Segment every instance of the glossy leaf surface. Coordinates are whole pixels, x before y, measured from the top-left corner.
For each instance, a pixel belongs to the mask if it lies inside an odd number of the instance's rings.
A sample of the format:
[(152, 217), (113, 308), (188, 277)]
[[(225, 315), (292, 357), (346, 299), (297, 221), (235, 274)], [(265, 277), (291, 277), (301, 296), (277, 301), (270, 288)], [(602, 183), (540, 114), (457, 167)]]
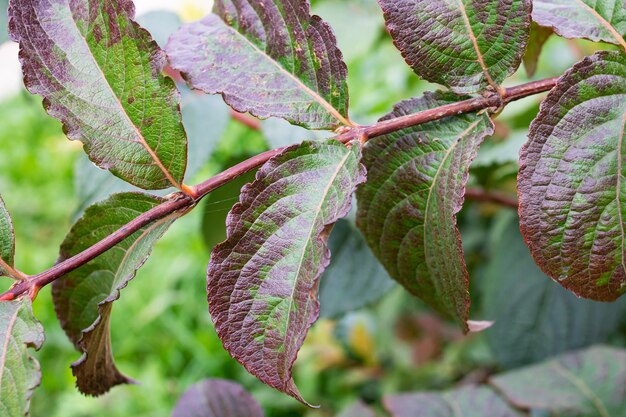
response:
[(519, 67), (528, 39), (531, 21), (531, 0), (378, 0), (384, 11), (387, 27), (396, 45), (407, 62), (419, 76), (429, 81), (445, 85), (457, 93), (464, 94), (485, 90), (489, 85), (493, 90)]
[(337, 47), (335, 37), (329, 26), (318, 16), (310, 16), (309, 0), (267, 0), (250, 2), (245, 0), (216, 0), (212, 14), (199, 21), (183, 26), (170, 40), (166, 49), (174, 68), (182, 72), (192, 87), (212, 94), (221, 92), (226, 102), (238, 111), (251, 113), (262, 118), (274, 116), (284, 118), (295, 124), (318, 129), (332, 128), (348, 124), (347, 68)]
[(553, 360), (493, 378), (491, 382), (512, 404), (522, 408), (546, 411), (554, 415), (565, 415), (569, 417), (587, 417), (591, 416), (606, 417), (623, 417), (626, 412), (626, 355), (625, 351), (607, 347), (596, 347), (584, 351), (563, 355)]
[(348, 213), (355, 187), (364, 181), (364, 168), (359, 164), (360, 152), (356, 144), (349, 148), (334, 140), (320, 142), (307, 142), (289, 148), (262, 167), (257, 174), (257, 180), (243, 188), (239, 202), (231, 211), (227, 220), (227, 240), (214, 249), (208, 268), (208, 298), (210, 312), (218, 333), (226, 349), (253, 374), (265, 383), (303, 401), (292, 379), (291, 369), (308, 330), (318, 316), (319, 304), (316, 298), (319, 278), (328, 264), (330, 256), (326, 243), (329, 226)]
[(11, 0), (9, 12), (9, 25), (11, 38), (20, 44), (20, 54), (25, 84), (29, 91), (44, 97), (44, 105), (49, 114), (63, 122), (64, 130), (70, 139), (82, 141), (86, 152), (96, 164), (132, 184), (145, 189), (160, 189), (173, 186), (180, 187), (186, 168), (186, 138), (179, 109), (179, 95), (172, 80), (163, 76), (161, 72), (166, 64), (165, 56), (148, 33), (134, 22), (134, 6), (131, 0), (72, 1), (68, 0)]
[(491, 389), (484, 387), (469, 387), (441, 393), (423, 393), (388, 396), (384, 399), (385, 407), (393, 417), (448, 417), (452, 416), (475, 417), (523, 417), (524, 414), (516, 410), (509, 405)]
[[(57, 315), (65, 332), (83, 356), (72, 365), (78, 388), (85, 394), (97, 396), (106, 392), (115, 385), (133, 382), (118, 371), (113, 360), (109, 329), (109, 322), (113, 302), (120, 297), (120, 291), (125, 288), (148, 257), (155, 243), (180, 214), (174, 214), (145, 227), (96, 259), (68, 274), (53, 284), (53, 299)], [(114, 194), (107, 200), (88, 208), (83, 216), (73, 227), (61, 247), (61, 260), (66, 259), (88, 248), (142, 214), (162, 203), (162, 199), (139, 193)]]
[(379, 261), (375, 258), (361, 234), (350, 220), (341, 220), (334, 226), (329, 239), (329, 246), (332, 256), (331, 262), (320, 281), (320, 316), (325, 317), (336, 317), (361, 308), (379, 299), (393, 288), (394, 284)]
[[(15, 246), (15, 237), (11, 217), (0, 195), (0, 260), (7, 265), (9, 270), (14, 266)], [(0, 264), (0, 276), (11, 273), (2, 269), (2, 264)]]
[(594, 41), (602, 41), (620, 45), (626, 49), (626, 42), (624, 38), (626, 34), (626, 0), (533, 0), (533, 20), (543, 26), (554, 28), (555, 32), (561, 36), (568, 38), (584, 38)]
[(27, 415), (33, 390), (40, 384), (41, 376), (39, 365), (36, 359), (29, 353), (29, 347), (38, 350), (44, 342), (43, 328), (33, 315), (30, 299), (27, 297), (13, 301), (0, 302), (0, 415), (4, 417), (21, 417)]
[(244, 388), (237, 384), (223, 380), (205, 380), (201, 382), (193, 385), (180, 397), (171, 417), (263, 417), (264, 413), (260, 406), (256, 401)]
[(583, 297), (601, 301), (613, 301), (626, 291), (625, 259), (626, 177), (626, 143), (624, 136), (626, 121), (626, 52), (599, 52), (577, 64), (562, 77), (543, 103), (539, 114), (531, 126), (528, 143), (523, 147), (520, 156), (519, 188), (521, 229), (535, 260), (542, 270), (566, 288)]
[(608, 338), (617, 331), (626, 313), (626, 298), (613, 303), (603, 303), (578, 298), (549, 279), (535, 264), (520, 234), (516, 216), (511, 212), (498, 226), (492, 242), (484, 282), (484, 315), (489, 319), (495, 320), (493, 327), (485, 332), (490, 347), (501, 364), (510, 368), (535, 363), (561, 353), (587, 347), (594, 344), (607, 342)]
[[(364, 163), (368, 171), (368, 181), (357, 193), (359, 204), (357, 223), (370, 247), (386, 268), (390, 275), (414, 295), (420, 298), (442, 313), (457, 320), (466, 331), (469, 311), (468, 273), (465, 264), (459, 231), (456, 226), (456, 214), (461, 210), (470, 165), (484, 137), (493, 133), (493, 126), (487, 115), (472, 114), (453, 117), (402, 130), (395, 133), (370, 140), (364, 148)], [(449, 93), (427, 93), (424, 97), (399, 103), (387, 119), (425, 110), (456, 101), (457, 97)]]

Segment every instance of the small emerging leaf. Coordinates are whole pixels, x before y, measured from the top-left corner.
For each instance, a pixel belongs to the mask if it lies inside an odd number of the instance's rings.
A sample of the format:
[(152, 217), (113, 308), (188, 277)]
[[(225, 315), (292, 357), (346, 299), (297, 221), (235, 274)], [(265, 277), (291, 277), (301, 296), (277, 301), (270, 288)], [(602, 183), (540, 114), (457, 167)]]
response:
[(553, 28), (556, 33), (566, 38), (585, 38), (596, 42), (602, 41), (620, 45), (626, 49), (626, 42), (624, 38), (626, 34), (626, 0), (534, 0), (532, 18), (540, 25)]
[(543, 103), (539, 114), (530, 127), (529, 140), (520, 153), (520, 168), (518, 184), (520, 201), (520, 227), (535, 260), (544, 272), (566, 288), (580, 296), (600, 301), (613, 301), (626, 291), (626, 276), (624, 267), (626, 260), (626, 162), (626, 142), (625, 137), (626, 113), (626, 52), (597, 52), (577, 64), (562, 77)]
[(493, 378), (491, 382), (511, 403), (520, 408), (545, 411), (555, 415), (566, 415), (570, 417), (624, 417), (626, 409), (626, 351), (605, 347), (595, 347), (585, 351), (567, 354), (553, 360)]
[(92, 161), (133, 185), (146, 189), (161, 189), (173, 186), (180, 188), (186, 168), (187, 143), (179, 109), (179, 95), (172, 80), (161, 75), (166, 63), (166, 57), (148, 33), (134, 22), (134, 6), (132, 0), (11, 0), (9, 11), (9, 28), (12, 39), (20, 44), (20, 53), (25, 85), (31, 93), (43, 96), (47, 113), (63, 122), (65, 132), (71, 140), (80, 140)]
[(330, 226), (348, 213), (355, 188), (365, 180), (364, 168), (359, 164), (360, 150), (356, 143), (350, 149), (334, 139), (322, 142), (308, 142), (288, 148), (261, 168), (254, 182), (243, 188), (240, 201), (231, 211), (227, 220), (227, 240), (214, 249), (208, 268), (208, 294), (209, 308), (219, 336), (229, 353), (263, 382), (296, 398), (303, 401), (292, 378), (291, 369), (309, 328), (318, 317), (319, 305), (316, 297), (319, 278), (328, 264), (330, 256), (326, 243)]
[(0, 276), (5, 275), (11, 275), (10, 271), (6, 271), (2, 268), (2, 264), (5, 263), (9, 270), (14, 266), (15, 244), (15, 238), (14, 231), (10, 215), (0, 195)]
[(531, 27), (530, 38), (528, 42), (528, 46), (523, 58), (524, 64), (528, 77), (533, 77), (536, 72), (539, 59), (544, 45), (553, 34), (554, 33), (552, 28), (540, 26), (533, 22)]
[(531, 0), (378, 0), (384, 12), (387, 27), (396, 45), (407, 62), (419, 76), (429, 81), (445, 85), (461, 95), (484, 90), (488, 87), (496, 91), (502, 81), (514, 72), (519, 67), (528, 40), (531, 21)]
[[(466, 331), (470, 300), (468, 290), (469, 280), (458, 230), (456, 226), (456, 215), (462, 207), (470, 165), (484, 137), (493, 133), (493, 125), (486, 114), (457, 116), (409, 128), (368, 141), (364, 149), (364, 163), (368, 171), (368, 181), (357, 193), (359, 204), (357, 223), (374, 253), (381, 261), (391, 276), (399, 282), (410, 292), (426, 302), (442, 313), (457, 320)], [(399, 103), (391, 114), (383, 119), (389, 119), (429, 109), (456, 101), (457, 97), (450, 93), (427, 93), (424, 97)]]
[[(145, 227), (94, 260), (54, 282), (52, 292), (56, 312), (64, 330), (82, 356), (72, 367), (79, 389), (85, 394), (97, 396), (106, 392), (115, 385), (133, 382), (118, 371), (113, 361), (109, 329), (109, 322), (113, 302), (119, 298), (121, 289), (125, 288), (148, 257), (154, 245), (181, 213), (174, 214)], [(74, 256), (117, 230), (140, 215), (162, 203), (163, 199), (139, 193), (114, 194), (107, 200), (88, 208), (83, 216), (73, 227), (61, 247), (61, 260)]]
[(0, 302), (0, 415), (4, 417), (21, 417), (27, 415), (33, 390), (40, 384), (41, 376), (39, 365), (35, 358), (30, 355), (29, 348), (39, 349), (44, 341), (43, 328), (33, 315), (31, 303), (28, 296), (14, 301)]
[(509, 405), (492, 390), (485, 387), (467, 387), (456, 390), (440, 393), (425, 393), (407, 394), (388, 396), (383, 399), (385, 407), (393, 417), (449, 417), (453, 416), (474, 417), (525, 417), (523, 413), (514, 409)]
[(347, 69), (331, 28), (318, 16), (310, 16), (309, 0), (268, 0), (251, 2), (242, 0), (216, 0), (213, 12), (202, 20), (186, 25), (173, 35), (166, 48), (173, 67), (182, 72), (192, 87), (211, 94), (222, 93), (226, 102), (239, 112), (249, 112), (261, 118), (276, 116), (307, 128), (328, 129), (351, 124), (348, 120), (348, 108)]
[(244, 388), (237, 384), (223, 380), (205, 380), (190, 387), (180, 398), (173, 412), (172, 417), (263, 417), (264, 413), (260, 406), (256, 401)]

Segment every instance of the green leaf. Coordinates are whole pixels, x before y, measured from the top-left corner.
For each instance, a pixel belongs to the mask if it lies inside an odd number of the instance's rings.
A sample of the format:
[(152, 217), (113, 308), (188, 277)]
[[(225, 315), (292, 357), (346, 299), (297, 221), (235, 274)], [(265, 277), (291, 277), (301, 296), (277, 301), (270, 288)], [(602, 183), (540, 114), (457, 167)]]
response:
[(547, 411), (555, 415), (567, 415), (567, 417), (622, 417), (626, 415), (626, 379), (626, 351), (607, 347), (595, 347), (585, 351), (567, 354), (556, 359), (493, 378), (490, 383), (513, 404), (521, 408)]
[(580, 296), (600, 301), (613, 301), (626, 291), (625, 258), (626, 175), (624, 130), (626, 123), (626, 52), (597, 52), (577, 64), (562, 77), (543, 103), (539, 114), (530, 127), (529, 140), (520, 153), (519, 189), (521, 230), (535, 260), (543, 271), (566, 288)]
[[(78, 388), (85, 394), (97, 396), (106, 392), (115, 385), (133, 382), (118, 371), (113, 361), (109, 329), (109, 322), (113, 302), (119, 298), (121, 289), (125, 288), (148, 257), (154, 245), (181, 213), (174, 213), (143, 228), (107, 252), (85, 265), (54, 282), (52, 289), (55, 310), (64, 330), (82, 356), (79, 360), (72, 365)], [(60, 259), (64, 260), (81, 252), (117, 230), (137, 217), (162, 203), (163, 199), (139, 193), (114, 194), (107, 200), (88, 208), (82, 218), (74, 225), (62, 245)]]
[[(459, 231), (456, 226), (456, 214), (461, 210), (470, 165), (484, 137), (493, 133), (493, 125), (486, 114), (471, 114), (452, 117), (406, 129), (368, 141), (364, 149), (364, 163), (368, 171), (368, 181), (357, 193), (359, 204), (357, 223), (370, 247), (392, 277), (414, 295), (422, 299), (443, 314), (455, 318), (466, 331), (469, 311), (468, 273), (465, 264)], [(427, 93), (424, 97), (399, 103), (385, 120), (429, 109), (456, 101), (458, 97), (450, 93)]]
[(321, 317), (334, 318), (356, 310), (376, 301), (389, 292), (393, 287), (394, 282), (390, 279), (384, 268), (373, 255), (363, 237), (350, 220), (341, 219), (334, 227), (329, 239), (329, 246), (332, 256), (331, 262), (320, 281), (320, 289), (319, 293)]
[(330, 129), (343, 125), (351, 125), (348, 119), (347, 69), (331, 28), (317, 16), (310, 16), (309, 0), (272, 0), (261, 2), (250, 2), (242, 0), (216, 0), (212, 14), (199, 21), (183, 26), (170, 40), (166, 49), (173, 67), (182, 72), (192, 87), (212, 94), (221, 93), (227, 103), (240, 112), (249, 112), (261, 118), (281, 117), (295, 124), (314, 129)]
[[(14, 231), (10, 215), (0, 195), (0, 276), (6, 275), (10, 276), (14, 275), (11, 270), (14, 266), (15, 246), (15, 238)], [(2, 268), (3, 264), (9, 269), (8, 271)]]
[(237, 384), (228, 381), (215, 379), (213, 380), (205, 380), (193, 385), (181, 396), (173, 412), (172, 417), (263, 417), (264, 415), (262, 408), (256, 401), (244, 388)]
[(626, 311), (626, 299), (613, 303), (602, 303), (578, 298), (552, 281), (535, 265), (519, 232), (517, 218), (512, 212), (501, 218), (496, 229), (495, 237), (492, 242), (484, 282), (484, 313), (486, 318), (495, 320), (495, 324), (486, 333), (487, 340), (497, 359), (505, 366), (510, 368), (534, 363), (564, 352), (580, 349), (598, 343), (606, 342), (609, 336), (617, 331)]
[(407, 62), (419, 76), (429, 81), (445, 85), (461, 95), (484, 90), (488, 87), (497, 91), (503, 80), (516, 71), (520, 64), (528, 41), (531, 19), (531, 0), (393, 0), (378, 0), (385, 14), (386, 25), (397, 47)]
[(533, 77), (536, 73), (538, 61), (544, 45), (553, 34), (552, 28), (547, 28), (539, 25), (533, 22), (531, 27), (530, 36), (526, 52), (523, 57), (524, 64), (528, 77)]
[(97, 165), (136, 186), (146, 189), (161, 189), (173, 186), (181, 188), (186, 166), (187, 143), (179, 109), (179, 95), (172, 80), (160, 74), (166, 64), (166, 57), (148, 33), (133, 21), (134, 6), (131, 0), (63, 1), (11, 0), (9, 12), (11, 38), (20, 44), (20, 54), (25, 84), (30, 92), (44, 97), (44, 105), (49, 114), (63, 122), (64, 130), (70, 139), (83, 141), (86, 153)]
[(308, 330), (318, 316), (319, 304), (316, 298), (319, 278), (328, 264), (330, 256), (326, 243), (330, 226), (348, 213), (355, 188), (365, 180), (364, 168), (359, 164), (360, 152), (357, 142), (349, 148), (334, 139), (321, 142), (308, 142), (288, 148), (261, 168), (257, 174), (256, 181), (243, 188), (239, 203), (232, 209), (228, 217), (227, 240), (213, 250), (207, 272), (209, 309), (219, 336), (229, 353), (263, 382), (302, 401), (292, 377), (291, 369)]
[(4, 417), (19, 417), (27, 415), (33, 390), (40, 384), (41, 376), (39, 365), (35, 358), (30, 355), (29, 348), (39, 350), (44, 341), (43, 328), (33, 315), (31, 303), (29, 297), (6, 302), (0, 302), (0, 415)]
[(425, 393), (407, 394), (388, 396), (384, 398), (384, 405), (392, 417), (449, 417), (453, 416), (474, 417), (524, 417), (523, 413), (514, 409), (489, 388), (472, 386), (442, 393)]
[(543, 26), (552, 27), (558, 35), (568, 38), (585, 38), (596, 42), (602, 41), (620, 45), (626, 49), (626, 42), (624, 38), (626, 34), (626, 0), (534, 0), (532, 17), (534, 21)]

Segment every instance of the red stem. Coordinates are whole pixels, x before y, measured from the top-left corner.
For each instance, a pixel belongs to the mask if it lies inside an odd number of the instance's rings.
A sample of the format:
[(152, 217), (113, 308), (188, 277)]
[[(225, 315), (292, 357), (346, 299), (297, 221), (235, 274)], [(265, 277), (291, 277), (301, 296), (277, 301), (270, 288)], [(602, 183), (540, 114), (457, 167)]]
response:
[[(8, 301), (26, 293), (36, 294), (38, 290), (74, 270), (84, 265), (121, 242), (142, 228), (175, 212), (190, 210), (198, 201), (211, 192), (238, 177), (262, 165), (275, 156), (281, 153), (286, 148), (278, 148), (255, 156), (238, 164), (192, 188), (195, 199), (182, 193), (177, 193), (174, 198), (143, 214), (91, 247), (41, 273), (31, 276), (27, 281), (19, 282), (6, 292), (0, 296), (0, 301)], [(487, 97), (473, 98), (417, 113), (388, 120), (373, 125), (354, 128), (336, 138), (344, 144), (354, 140), (365, 140), (391, 133), (410, 127), (451, 116), (492, 108), (499, 108), (510, 102), (550, 90), (556, 85), (557, 77), (521, 85), (506, 89), (502, 97), (496, 94)], [(492, 199), (488, 200), (512, 206), (512, 201)]]

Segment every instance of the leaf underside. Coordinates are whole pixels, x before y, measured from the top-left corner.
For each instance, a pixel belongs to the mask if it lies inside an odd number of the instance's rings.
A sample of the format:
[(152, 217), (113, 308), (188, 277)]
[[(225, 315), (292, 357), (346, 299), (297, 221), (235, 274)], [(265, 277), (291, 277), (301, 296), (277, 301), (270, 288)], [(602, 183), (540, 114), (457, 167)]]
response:
[(545, 411), (557, 415), (565, 415), (569, 417), (583, 417), (596, 416), (600, 417), (623, 416), (626, 409), (626, 382), (623, 377), (626, 373), (626, 351), (605, 347), (595, 347), (584, 351), (563, 355), (553, 360), (495, 377), (490, 383), (513, 404), (521, 408)]
[(386, 24), (395, 44), (407, 62), (421, 78), (450, 87), (455, 93), (466, 94), (484, 90), (490, 86), (493, 90), (519, 67), (528, 40), (531, 21), (531, 0), (378, 0), (385, 14)]
[(524, 65), (528, 77), (532, 77), (535, 75), (542, 50), (545, 44), (554, 33), (552, 28), (540, 26), (533, 21), (531, 28), (530, 36), (527, 48), (523, 58)]
[[(125, 288), (148, 257), (154, 245), (178, 216), (174, 214), (145, 227), (94, 260), (54, 282), (52, 289), (55, 310), (64, 330), (77, 349), (83, 356), (72, 365), (78, 388), (85, 394), (96, 396), (103, 394), (115, 385), (134, 382), (119, 372), (113, 361), (109, 329), (112, 303), (119, 298), (121, 289)], [(123, 193), (113, 195), (107, 200), (90, 207), (72, 229), (61, 246), (61, 261), (77, 254), (111, 234), (137, 217), (162, 203), (163, 199), (139, 193)]]
[[(462, 207), (469, 168), (484, 137), (493, 133), (493, 126), (487, 114), (472, 114), (452, 117), (406, 129), (368, 141), (363, 151), (365, 165), (368, 171), (368, 182), (357, 191), (359, 205), (357, 223), (370, 247), (392, 277), (405, 287), (409, 292), (425, 301), (443, 314), (453, 318), (466, 330), (469, 311), (468, 273), (465, 264), (459, 231), (456, 226), (456, 215)], [(399, 103), (391, 114), (383, 119), (388, 119), (429, 109), (456, 101), (458, 97), (450, 93), (427, 93), (424, 97)]]
[(620, 45), (626, 48), (626, 42), (624, 38), (626, 34), (626, 0), (534, 0), (532, 18), (540, 25), (553, 28), (556, 33), (566, 38), (585, 38), (596, 42), (602, 41)]
[(166, 57), (148, 33), (133, 21), (134, 7), (132, 0), (11, 0), (9, 11), (9, 30), (12, 39), (20, 44), (20, 58), (24, 75), (24, 83), (30, 92), (44, 97), (44, 106), (49, 114), (63, 122), (64, 130), (70, 139), (82, 141), (86, 152), (97, 165), (136, 186), (146, 189), (161, 189), (173, 186), (180, 187), (185, 173), (187, 153), (187, 143), (179, 109), (179, 95), (172, 80), (160, 74), (166, 64)]
[(261, 118), (281, 117), (295, 124), (314, 129), (329, 129), (348, 124), (348, 108), (347, 69), (331, 28), (317, 16), (310, 16), (309, 0), (216, 0), (213, 12), (202, 20), (186, 25), (173, 35), (166, 49), (173, 67), (182, 72), (192, 87), (211, 94), (222, 93), (225, 101), (237, 111), (250, 113)]
[(522, 417), (526, 415), (516, 410), (509, 405), (491, 389), (484, 387), (476, 387), (472, 386), (451, 391), (440, 393), (422, 393), (388, 396), (383, 399), (385, 407), (392, 417), (446, 417), (451, 416), (476, 417)]
[(240, 385), (224, 380), (205, 380), (191, 386), (180, 398), (173, 412), (172, 417), (264, 417), (263, 410), (253, 397)]
[(43, 328), (33, 315), (31, 303), (29, 297), (6, 302), (0, 302), (0, 415), (4, 417), (21, 417), (27, 415), (33, 390), (40, 384), (41, 376), (39, 365), (35, 358), (30, 355), (29, 348), (38, 350), (44, 342)]
[[(0, 195), (0, 259), (10, 267), (14, 267), (15, 243), (15, 238), (14, 231), (10, 215)], [(3, 270), (2, 266), (0, 266), (0, 276), (8, 274), (8, 272)]]
[(584, 59), (564, 75), (542, 105), (539, 115), (531, 125), (528, 142), (521, 150), (518, 182), (520, 201), (520, 227), (535, 260), (543, 271), (566, 288), (580, 296), (600, 301), (613, 301), (626, 291), (625, 261), (626, 175), (626, 143), (624, 136), (626, 121), (626, 53), (604, 51)]
[(227, 240), (214, 249), (207, 271), (209, 309), (219, 336), (228, 352), (263, 382), (298, 399), (303, 401), (292, 379), (291, 369), (308, 330), (318, 316), (319, 304), (316, 298), (319, 277), (329, 262), (330, 255), (326, 243), (329, 226), (348, 213), (355, 188), (366, 179), (363, 168), (359, 163), (360, 152), (356, 143), (349, 148), (334, 140), (319, 142), (306, 142), (289, 148), (262, 167), (257, 174), (256, 181), (242, 189), (240, 201), (231, 211), (227, 220)]
[(603, 303), (578, 298), (546, 277), (535, 264), (519, 232), (517, 217), (510, 213), (498, 236), (494, 238), (483, 282), (484, 287), (484, 316), (497, 320), (492, 328), (485, 333), (489, 346), (500, 363), (509, 368), (535, 363), (561, 353), (579, 349), (598, 343), (603, 343), (618, 329), (626, 311), (626, 297), (614, 303)]

